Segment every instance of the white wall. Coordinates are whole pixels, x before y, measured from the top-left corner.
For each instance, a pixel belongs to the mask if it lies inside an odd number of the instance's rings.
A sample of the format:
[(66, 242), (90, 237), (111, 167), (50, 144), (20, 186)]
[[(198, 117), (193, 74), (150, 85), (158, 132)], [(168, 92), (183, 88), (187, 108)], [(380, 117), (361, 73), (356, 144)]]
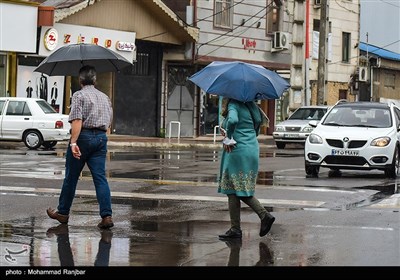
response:
[(0, 2), (0, 51), (22, 52), (27, 53), (36, 53), (37, 22), (38, 12), (38, 8), (35, 6), (26, 6), (18, 4), (13, 4)]
[[(357, 44), (359, 40), (359, 0), (355, 0), (353, 1), (330, 1), (328, 14), (331, 25), (330, 43), (331, 54), (328, 55), (329, 60), (326, 67), (327, 79), (329, 81), (335, 81), (345, 83), (349, 81), (351, 75), (355, 70), (358, 64), (359, 56), (359, 51), (357, 47)], [(350, 59), (349, 63), (342, 63), (342, 33), (346, 32), (351, 34), (351, 38)], [(310, 13), (310, 38), (312, 41), (313, 23), (313, 19), (320, 19), (320, 9), (313, 8), (313, 4), (311, 4)], [(310, 80), (318, 80), (318, 59), (313, 58), (311, 63)]]
[[(233, 30), (217, 28), (213, 26), (214, 1), (197, 1), (197, 27), (200, 28), (200, 34), (199, 41), (196, 45), (196, 50), (200, 60), (205, 57), (235, 59), (265, 62), (271, 62), (290, 63), (290, 50), (282, 51), (271, 55), (271, 35), (266, 35), (266, 22), (265, 18), (266, 14), (271, 9), (266, 7), (266, 0), (261, 1), (257, 0), (247, 0), (242, 2), (238, 1), (234, 1)], [(251, 42), (255, 42), (255, 47), (246, 47), (245, 41)], [(285, 25), (288, 16), (284, 13), (284, 21), (282, 25)], [(244, 19), (244, 25), (240, 25)], [(288, 32), (285, 28), (283, 31)], [(258, 28), (257, 22), (260, 24)]]

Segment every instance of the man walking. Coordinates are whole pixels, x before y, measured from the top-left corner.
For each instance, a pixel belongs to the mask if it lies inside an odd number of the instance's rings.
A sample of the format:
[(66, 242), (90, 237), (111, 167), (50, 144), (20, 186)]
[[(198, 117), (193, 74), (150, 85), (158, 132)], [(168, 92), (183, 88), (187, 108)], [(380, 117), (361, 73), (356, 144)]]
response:
[(114, 226), (112, 218), (111, 197), (109, 185), (105, 173), (105, 168), (108, 139), (106, 133), (111, 124), (113, 111), (109, 97), (104, 93), (95, 88), (96, 78), (96, 71), (94, 67), (90, 66), (85, 66), (80, 69), (79, 78), (81, 89), (73, 94), (69, 121), (71, 124), (71, 135), (70, 144), (66, 152), (65, 176), (62, 187), (57, 209), (48, 208), (47, 213), (49, 217), (63, 223), (68, 223), (70, 211), (75, 194), (79, 177), (86, 163), (91, 172), (96, 191), (96, 195), (100, 211), (101, 221), (98, 225), (99, 228), (109, 228)]

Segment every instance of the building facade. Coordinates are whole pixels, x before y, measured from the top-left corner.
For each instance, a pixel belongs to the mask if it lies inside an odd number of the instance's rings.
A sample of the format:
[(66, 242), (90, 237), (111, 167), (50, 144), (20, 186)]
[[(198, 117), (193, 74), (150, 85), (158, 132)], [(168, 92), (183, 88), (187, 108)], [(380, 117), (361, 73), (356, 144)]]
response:
[[(290, 17), (286, 12), (290, 1), (267, 0), (263, 1), (247, 1), (217, 0), (215, 1), (195, 1), (194, 24), (200, 31), (199, 41), (192, 48), (194, 66), (196, 71), (213, 61), (242, 61), (260, 65), (278, 73), (288, 80), (291, 60), (291, 42), (290, 35), (292, 26)], [(219, 123), (219, 104), (217, 96), (206, 94), (197, 88), (195, 92), (198, 96), (199, 104), (199, 130), (201, 134), (212, 133), (214, 127)], [(277, 115), (280, 110), (281, 100), (265, 100), (260, 103), (261, 108), (265, 111), (270, 120), (270, 127), (263, 131), (264, 134), (272, 134)]]
[(361, 52), (360, 63), (360, 71), (355, 77), (353, 85), (359, 96), (359, 100), (366, 101), (373, 101), (394, 102), (400, 105), (400, 96), (399, 92), (400, 86), (400, 16), (400, 5), (395, 2), (360, 1), (361, 8), (360, 43), (359, 48)]
[[(197, 40), (198, 36), (197, 28), (189, 26), (160, 0), (142, 1), (138, 0), (116, 1), (108, 0), (84, 1), (80, 0), (66, 1), (49, 1), (39, 1), (43, 7), (54, 5), (54, 16), (52, 24), (39, 26), (37, 35), (34, 40), (38, 45), (33, 54), (24, 52), (15, 52), (16, 62), (15, 72), (16, 80), (20, 79), (24, 72), (31, 70), (30, 76), (41, 73), (31, 72), (45, 57), (61, 46), (74, 43), (95, 43), (114, 50), (133, 62), (133, 66), (127, 69), (122, 73), (99, 73), (97, 87), (109, 95), (113, 103), (114, 115), (111, 133), (144, 136), (161, 136), (165, 127), (165, 113), (168, 72), (167, 61), (185, 61), (185, 46)], [(54, 85), (55, 79), (59, 88), (60, 102), (60, 112), (69, 113), (70, 97), (79, 87), (77, 77), (46, 77), (48, 86)], [(43, 47), (46, 41), (45, 34), (50, 30), (57, 32), (59, 37), (57, 46), (49, 50)], [(115, 47), (117, 41), (126, 42), (135, 47), (128, 52)]]
[[(260, 105), (270, 119), (270, 127), (261, 133), (272, 134), (275, 123), (286, 118), (290, 112), (303, 105), (326, 103), (330, 106), (340, 99), (356, 100), (365, 98), (359, 89), (353, 87), (354, 79), (364, 67), (359, 47), (360, 27), (360, 1), (292, 0), (237, 1), (231, 0), (198, 0), (129, 0), (123, 1), (101, 0), (39, 1), (40, 6), (23, 0), (24, 5), (37, 10), (54, 5), (54, 16), (52, 24), (37, 24), (29, 34), (35, 42), (30, 49), (7, 50), (3, 45), (0, 51), (2, 66), (0, 70), (0, 94), (23, 95), (29, 81), (24, 73), (38, 65), (51, 51), (44, 52), (44, 35), (50, 28), (59, 29), (60, 46), (67, 44), (66, 35), (74, 43), (85, 41), (92, 43), (94, 39), (104, 45), (111, 40), (110, 48), (115, 48), (114, 40), (126, 40), (136, 47), (127, 56), (134, 64), (123, 73), (100, 73), (98, 86), (112, 98), (115, 113), (111, 133), (144, 136), (156, 136), (177, 135), (179, 129), (181, 137), (193, 137), (213, 133), (219, 122), (219, 98), (203, 92), (187, 79), (212, 61), (242, 61), (261, 65), (276, 72), (291, 82), (291, 89), (279, 99), (261, 101)], [(53, 86), (55, 81), (61, 93), (57, 102), (61, 112), (68, 114), (71, 94), (80, 87), (75, 77), (48, 77), (48, 87)], [(15, 5), (16, 1), (2, 1), (0, 4), (11, 2)], [(39, 77), (32, 77), (31, 83), (37, 81)], [(319, 59), (321, 55), (326, 59)]]
[(362, 65), (358, 74), (353, 81), (353, 88), (357, 92), (360, 101), (369, 101), (394, 102), (398, 105), (400, 105), (400, 96), (399, 92), (400, 86), (400, 53), (396, 53), (370, 44), (360, 43), (359, 47), (361, 52), (361, 57)]
[(360, 6), (358, 0), (351, 1), (301, 0), (293, 0), (293, 45), (291, 71), (291, 88), (289, 106), (291, 111), (303, 105), (333, 105), (340, 99), (357, 100), (350, 87), (352, 76), (358, 71), (359, 59), (359, 51), (358, 47), (360, 20)]

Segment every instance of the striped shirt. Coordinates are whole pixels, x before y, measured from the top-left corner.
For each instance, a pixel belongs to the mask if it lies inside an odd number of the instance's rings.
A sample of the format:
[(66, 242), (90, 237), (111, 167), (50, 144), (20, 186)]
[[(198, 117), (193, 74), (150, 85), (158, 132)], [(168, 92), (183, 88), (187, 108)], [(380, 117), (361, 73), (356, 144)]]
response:
[(74, 93), (72, 97), (71, 108), (69, 116), (69, 122), (78, 119), (82, 120), (82, 128), (89, 128), (87, 129), (96, 128), (101, 129), (106, 131), (111, 125), (113, 113), (111, 102), (110, 98), (104, 93), (98, 90), (92, 85), (87, 85), (80, 90)]

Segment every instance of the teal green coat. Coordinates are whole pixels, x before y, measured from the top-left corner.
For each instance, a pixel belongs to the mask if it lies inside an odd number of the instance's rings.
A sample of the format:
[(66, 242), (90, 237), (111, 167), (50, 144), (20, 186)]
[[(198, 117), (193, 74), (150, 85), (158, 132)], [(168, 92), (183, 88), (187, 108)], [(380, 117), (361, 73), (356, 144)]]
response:
[(235, 194), (238, 196), (248, 197), (254, 195), (256, 182), (258, 173), (259, 159), (259, 144), (257, 138), (262, 119), (259, 109), (256, 103), (252, 102), (243, 103), (235, 100), (231, 100), (228, 105), (228, 113), (221, 125), (227, 132), (227, 136), (234, 139), (237, 143), (233, 150), (229, 153), (223, 150), (220, 165), (219, 183), (218, 192), (225, 194)]

